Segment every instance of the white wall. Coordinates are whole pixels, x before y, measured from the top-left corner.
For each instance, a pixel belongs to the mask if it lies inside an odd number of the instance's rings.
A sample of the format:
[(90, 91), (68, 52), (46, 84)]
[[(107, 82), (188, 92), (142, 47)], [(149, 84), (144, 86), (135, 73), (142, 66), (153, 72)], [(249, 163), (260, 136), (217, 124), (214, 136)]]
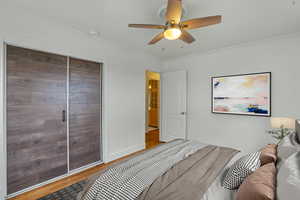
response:
[(263, 72), (272, 71), (272, 108), (273, 116), (282, 116), (300, 118), (300, 34), (293, 35), (256, 42), (213, 51), (206, 53), (196, 53), (171, 60), (165, 60), (163, 71), (167, 71), (181, 69), (186, 69), (188, 73), (188, 138), (197, 139), (206, 143), (230, 146), (243, 150), (244, 153), (257, 150), (257, 148), (271, 141), (271, 139), (265, 131), (269, 128), (269, 118), (213, 114), (211, 112), (211, 95), (210, 78), (213, 76), (228, 75), (244, 73)]
[[(21, 9), (4, 7), (0, 7), (0, 53), (3, 49), (2, 41), (4, 41), (22, 46), (45, 51), (87, 59), (104, 62), (104, 160), (109, 161), (115, 159), (124, 155), (144, 148), (145, 136), (145, 69), (157, 71), (159, 64), (158, 60), (141, 52), (132, 51), (129, 47), (121, 47), (112, 42), (97, 38), (92, 38), (85, 34), (67, 27), (54, 21), (35, 16), (25, 12)], [(1, 152), (0, 157), (1, 161), (0, 180), (4, 181), (6, 179), (4, 173), (5, 166), (4, 159), (3, 131), (2, 127), (4, 123), (2, 119), (3, 108), (2, 103), (3, 96), (0, 90), (1, 133), (0, 148)], [(0, 186), (0, 199), (2, 199), (5, 187), (3, 181)], [(3, 81), (1, 78), (0, 82), (1, 90), (3, 87)], [(0, 73), (3, 71), (2, 61), (0, 67)], [(1, 53), (0, 59), (4, 58)]]

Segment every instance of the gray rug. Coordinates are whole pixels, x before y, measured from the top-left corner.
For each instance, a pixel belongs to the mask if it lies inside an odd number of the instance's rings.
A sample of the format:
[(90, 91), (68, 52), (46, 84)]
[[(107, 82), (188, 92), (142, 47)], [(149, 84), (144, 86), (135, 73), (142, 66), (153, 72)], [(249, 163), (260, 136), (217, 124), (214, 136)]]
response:
[(63, 189), (39, 199), (40, 200), (76, 200), (77, 194), (82, 191), (84, 186), (86, 182), (85, 180), (80, 182), (79, 182)]

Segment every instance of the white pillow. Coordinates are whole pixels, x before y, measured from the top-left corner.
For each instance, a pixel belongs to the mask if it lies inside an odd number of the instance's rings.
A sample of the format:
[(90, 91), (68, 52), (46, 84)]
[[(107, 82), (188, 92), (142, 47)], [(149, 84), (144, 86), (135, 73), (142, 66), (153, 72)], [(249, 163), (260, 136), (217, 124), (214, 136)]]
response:
[(227, 189), (233, 190), (238, 189), (246, 177), (253, 173), (253, 172), (261, 166), (260, 157), (261, 152), (257, 152), (242, 157), (233, 164), (228, 171), (223, 182), (223, 187)]

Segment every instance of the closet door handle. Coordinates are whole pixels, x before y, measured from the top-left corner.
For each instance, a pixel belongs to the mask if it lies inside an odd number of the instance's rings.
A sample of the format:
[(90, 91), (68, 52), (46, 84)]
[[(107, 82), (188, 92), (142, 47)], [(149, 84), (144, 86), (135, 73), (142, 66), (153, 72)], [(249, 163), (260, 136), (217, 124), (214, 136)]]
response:
[(64, 109), (62, 112), (62, 122), (65, 122), (66, 120), (66, 111)]

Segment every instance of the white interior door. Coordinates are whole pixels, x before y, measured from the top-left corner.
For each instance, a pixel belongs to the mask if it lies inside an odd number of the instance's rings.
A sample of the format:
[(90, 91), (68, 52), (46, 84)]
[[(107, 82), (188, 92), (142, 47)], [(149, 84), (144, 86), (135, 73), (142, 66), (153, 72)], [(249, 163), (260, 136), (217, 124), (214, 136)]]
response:
[(162, 96), (162, 115), (161, 140), (167, 142), (174, 139), (179, 138), (186, 138), (186, 110), (187, 80), (187, 76), (186, 71), (177, 71), (173, 72), (166, 72), (161, 74)]

